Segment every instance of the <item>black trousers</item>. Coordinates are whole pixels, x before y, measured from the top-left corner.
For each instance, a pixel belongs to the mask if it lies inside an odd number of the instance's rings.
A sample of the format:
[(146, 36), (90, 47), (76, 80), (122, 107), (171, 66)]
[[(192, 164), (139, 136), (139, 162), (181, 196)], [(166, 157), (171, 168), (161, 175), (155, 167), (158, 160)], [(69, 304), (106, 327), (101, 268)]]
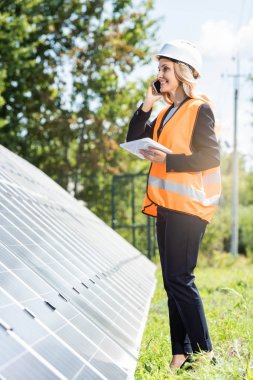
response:
[(194, 282), (195, 277), (193, 273), (197, 260), (200, 243), (205, 232), (207, 223), (197, 217), (172, 211), (158, 207), (157, 225), (157, 238), (160, 256), (164, 285), (168, 298), (168, 303), (172, 349), (172, 355), (212, 350), (212, 346), (209, 334), (203, 306), (198, 290)]

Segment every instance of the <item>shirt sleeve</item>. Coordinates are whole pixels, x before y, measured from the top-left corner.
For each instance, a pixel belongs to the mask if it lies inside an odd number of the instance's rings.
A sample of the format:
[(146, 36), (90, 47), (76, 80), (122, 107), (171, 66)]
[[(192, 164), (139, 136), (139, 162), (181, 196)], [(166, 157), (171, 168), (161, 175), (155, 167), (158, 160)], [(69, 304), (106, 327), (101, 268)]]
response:
[(153, 138), (153, 131), (156, 119), (155, 120), (151, 122), (148, 120), (151, 114), (151, 109), (149, 112), (145, 112), (141, 109), (142, 105), (141, 103), (141, 105), (134, 114), (131, 120), (130, 119), (129, 127), (126, 139), (127, 142), (147, 137)]
[(192, 137), (191, 149), (192, 153), (191, 155), (179, 154), (166, 155), (166, 172), (197, 172), (213, 168), (219, 166), (220, 162), (220, 154), (219, 147), (214, 129), (215, 122), (213, 112), (208, 104), (202, 104), (198, 113)]

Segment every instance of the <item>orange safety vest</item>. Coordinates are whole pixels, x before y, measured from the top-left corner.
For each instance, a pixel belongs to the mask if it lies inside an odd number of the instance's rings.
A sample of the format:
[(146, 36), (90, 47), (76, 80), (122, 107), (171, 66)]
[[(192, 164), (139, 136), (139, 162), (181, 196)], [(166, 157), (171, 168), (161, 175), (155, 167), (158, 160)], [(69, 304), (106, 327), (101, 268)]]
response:
[[(166, 172), (166, 164), (151, 163), (148, 179), (147, 189), (143, 204), (142, 212), (148, 215), (157, 216), (157, 207), (158, 205), (168, 209), (188, 214), (194, 215), (209, 222), (213, 216), (217, 208), (219, 202), (221, 191), (220, 166), (199, 172)], [(182, 154), (191, 155), (190, 145), (197, 115), (200, 107), (204, 102), (200, 100), (190, 99), (185, 102), (168, 121), (164, 126), (158, 139), (158, 130), (168, 107), (161, 111), (157, 118), (154, 128), (153, 139), (172, 150), (172, 154)]]

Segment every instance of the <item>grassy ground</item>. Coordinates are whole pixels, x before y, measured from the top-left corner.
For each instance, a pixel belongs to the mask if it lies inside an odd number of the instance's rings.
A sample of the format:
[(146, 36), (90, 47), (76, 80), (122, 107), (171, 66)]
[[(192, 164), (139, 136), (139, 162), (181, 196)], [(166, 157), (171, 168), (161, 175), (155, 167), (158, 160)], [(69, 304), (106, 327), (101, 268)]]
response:
[(196, 282), (203, 300), (211, 336), (217, 361), (215, 367), (207, 362), (195, 366), (190, 370), (179, 370), (176, 374), (172, 374), (168, 371), (171, 354), (168, 315), (166, 297), (163, 287), (160, 265), (157, 271), (157, 287), (152, 301), (149, 315), (143, 338), (139, 359), (135, 374), (135, 380), (158, 380), (177, 379), (184, 380), (188, 379), (201, 380), (235, 380), (240, 379), (253, 380), (253, 264), (241, 256), (235, 259), (226, 254), (216, 254), (210, 264), (200, 258), (199, 265), (195, 272), (196, 276)]

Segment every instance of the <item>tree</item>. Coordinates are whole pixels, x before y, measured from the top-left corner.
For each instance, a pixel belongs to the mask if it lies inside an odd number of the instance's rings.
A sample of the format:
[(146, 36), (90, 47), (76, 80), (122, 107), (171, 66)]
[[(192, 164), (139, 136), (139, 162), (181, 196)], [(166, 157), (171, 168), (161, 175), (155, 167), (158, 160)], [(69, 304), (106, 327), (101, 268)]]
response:
[[(17, 0), (10, 2), (1, 2), (0, 7), (1, 14), (0, 23), (0, 49), (1, 59), (0, 70), (3, 81), (1, 85), (1, 104), (0, 117), (2, 129), (1, 134), (1, 143), (45, 171), (55, 179), (66, 178), (61, 174), (66, 163), (66, 148), (64, 143), (72, 132), (68, 121), (69, 113), (62, 107), (61, 100), (64, 84), (59, 77), (58, 72), (59, 68), (62, 63), (62, 55), (67, 52), (69, 42), (65, 39), (63, 31), (65, 22), (75, 9), (75, 1), (63, 8), (64, 1), (26, 0), (22, 1)], [(67, 186), (67, 181), (59, 180), (61, 184)]]
[[(73, 179), (75, 195), (85, 200), (92, 209), (106, 221), (110, 221), (110, 197), (111, 175), (126, 172), (131, 160), (119, 148), (119, 143), (125, 140), (127, 126), (130, 116), (143, 93), (140, 82), (139, 89), (134, 83), (127, 81), (127, 77), (139, 63), (144, 64), (150, 59), (150, 48), (153, 37), (153, 23), (147, 16), (152, 7), (152, 2), (140, 2), (138, 5), (132, 1), (105, 2), (111, 4), (111, 17), (104, 13), (104, 2), (90, 2), (85, 16), (79, 36), (81, 39), (74, 48), (72, 57), (73, 61), (72, 69), (74, 93), (72, 100), (77, 107), (76, 116), (76, 127), (79, 132), (75, 149), (76, 153), (76, 175)], [(86, 46), (83, 46), (83, 42), (88, 34), (89, 36)], [(105, 200), (98, 205), (97, 199)]]
[[(122, 1), (108, 0), (71, 0), (15, 0), (11, 2), (4, 1), (0, 2), (0, 48), (1, 108), (0, 113), (1, 143), (39, 167), (69, 191), (73, 189), (75, 196), (84, 200), (98, 215), (109, 221), (110, 205), (110, 193), (109, 188), (112, 174), (122, 173), (128, 169), (130, 158), (123, 155), (117, 143), (124, 141), (128, 120), (143, 92), (141, 83), (137, 85), (127, 79), (137, 65), (143, 65), (149, 60), (154, 33), (154, 21), (150, 20), (149, 14), (153, 6), (153, 0), (135, 2), (131, 0)], [(103, 201), (98, 205), (98, 198)]]
[[(231, 245), (231, 238), (232, 194), (232, 154), (223, 154), (222, 159), (221, 171), (222, 175), (222, 195), (220, 207), (211, 224), (207, 227), (207, 231), (204, 237), (202, 245), (202, 252), (206, 255), (212, 255), (215, 250), (221, 252), (230, 251)], [(252, 188), (253, 182), (253, 173), (246, 170), (246, 164), (244, 155), (239, 155), (239, 245), (238, 249), (239, 253), (252, 256), (253, 252), (253, 247), (251, 238), (253, 231), (253, 219), (252, 215), (253, 205)]]

